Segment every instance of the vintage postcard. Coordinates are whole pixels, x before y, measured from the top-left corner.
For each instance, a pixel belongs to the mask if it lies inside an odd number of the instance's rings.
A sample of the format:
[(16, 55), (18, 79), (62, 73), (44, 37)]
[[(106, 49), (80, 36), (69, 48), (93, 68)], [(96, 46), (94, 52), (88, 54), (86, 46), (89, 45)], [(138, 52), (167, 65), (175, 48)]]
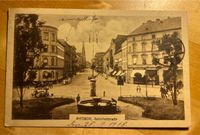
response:
[(189, 75), (188, 41), (187, 34), (187, 17), (185, 12), (165, 11), (138, 11), (104, 10), (54, 9), (37, 9), (35, 8), (29, 9), (18, 8), (9, 10), (8, 22), (7, 58), (6, 87), (5, 126), (28, 126), (51, 127), (99, 127), (130, 128), (139, 127), (143, 128), (147, 127), (154, 128), (186, 128), (190, 126), (190, 98)]

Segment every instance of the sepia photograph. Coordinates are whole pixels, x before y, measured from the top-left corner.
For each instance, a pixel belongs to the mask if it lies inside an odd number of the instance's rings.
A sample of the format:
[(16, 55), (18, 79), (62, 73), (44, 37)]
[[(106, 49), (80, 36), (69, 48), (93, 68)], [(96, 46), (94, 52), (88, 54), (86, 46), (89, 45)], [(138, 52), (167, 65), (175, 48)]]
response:
[(131, 11), (109, 10), (49, 9), (14, 9), (10, 9), (8, 15), (7, 65), (6, 78), (6, 87), (5, 126), (36, 126), (75, 127), (150, 127), (158, 128), (169, 127), (178, 127), (185, 128), (190, 126), (190, 101), (188, 43), (187, 38), (187, 17), (185, 12), (165, 11)]

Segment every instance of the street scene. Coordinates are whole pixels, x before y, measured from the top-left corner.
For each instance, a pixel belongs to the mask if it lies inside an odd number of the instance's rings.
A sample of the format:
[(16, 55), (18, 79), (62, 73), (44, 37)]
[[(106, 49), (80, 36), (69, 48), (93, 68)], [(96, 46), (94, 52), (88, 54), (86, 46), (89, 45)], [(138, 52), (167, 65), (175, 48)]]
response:
[(169, 16), (111, 16), (91, 14), (92, 15), (30, 14), (16, 14), (15, 19), (14, 63), (13, 70), (12, 119), (69, 119), (71, 114), (82, 114), (115, 115), (124, 114), (126, 120), (184, 120), (184, 78), (183, 65), (185, 53), (185, 47), (182, 41), (182, 34), (181, 17), (173, 15)]

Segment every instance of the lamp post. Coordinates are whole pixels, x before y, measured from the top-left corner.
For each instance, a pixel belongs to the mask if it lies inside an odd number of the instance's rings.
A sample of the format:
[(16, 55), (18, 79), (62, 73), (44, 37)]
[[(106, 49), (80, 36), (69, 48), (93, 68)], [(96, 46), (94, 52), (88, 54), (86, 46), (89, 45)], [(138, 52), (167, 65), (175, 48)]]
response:
[(147, 69), (145, 67), (145, 78), (146, 90), (146, 97), (148, 97), (147, 84), (147, 78), (148, 80), (147, 75)]

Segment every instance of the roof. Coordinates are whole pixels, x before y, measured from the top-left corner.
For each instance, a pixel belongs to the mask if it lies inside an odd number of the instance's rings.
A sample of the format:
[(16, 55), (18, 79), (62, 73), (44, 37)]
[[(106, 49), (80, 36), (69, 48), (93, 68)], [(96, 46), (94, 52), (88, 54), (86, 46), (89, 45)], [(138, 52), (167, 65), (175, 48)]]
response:
[(121, 45), (127, 38), (127, 36), (125, 35), (117, 35), (117, 36), (114, 40), (113, 38), (113, 42), (116, 44), (114, 45)]
[(151, 33), (155, 32), (168, 30), (172, 29), (176, 29), (181, 28), (181, 17), (174, 17), (172, 18), (168, 17), (168, 18), (163, 20), (157, 19), (153, 21), (152, 20), (148, 20), (146, 23), (144, 23), (137, 28), (132, 32), (131, 31), (130, 35), (136, 35), (140, 34)]
[(95, 57), (100, 57), (104, 56), (105, 52), (97, 52), (95, 55)]
[(67, 47), (65, 46), (72, 47), (63, 39), (57, 39), (57, 42), (61, 44), (62, 46)]
[(115, 44), (115, 53), (117, 53), (121, 51), (122, 43), (127, 39), (127, 35), (117, 35), (117, 36), (113, 41)]
[(56, 27), (49, 25), (43, 25), (39, 27), (43, 28), (48, 27), (48, 28), (52, 28), (58, 30)]

